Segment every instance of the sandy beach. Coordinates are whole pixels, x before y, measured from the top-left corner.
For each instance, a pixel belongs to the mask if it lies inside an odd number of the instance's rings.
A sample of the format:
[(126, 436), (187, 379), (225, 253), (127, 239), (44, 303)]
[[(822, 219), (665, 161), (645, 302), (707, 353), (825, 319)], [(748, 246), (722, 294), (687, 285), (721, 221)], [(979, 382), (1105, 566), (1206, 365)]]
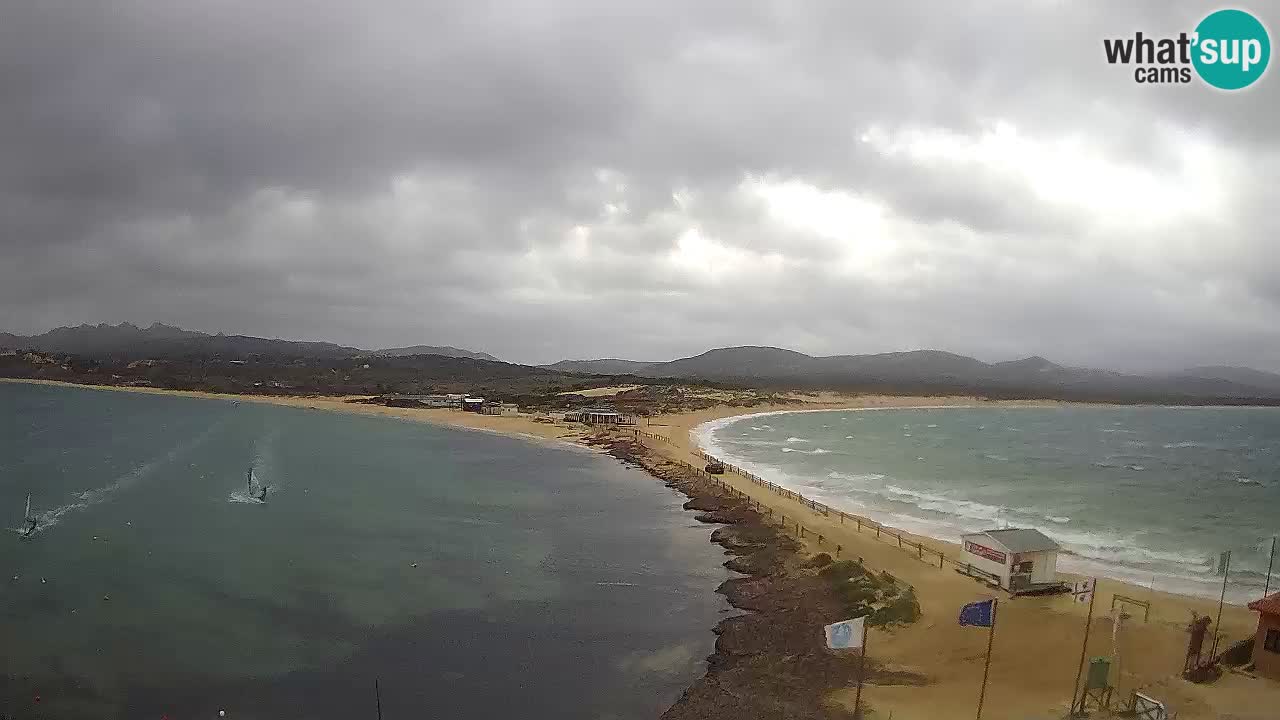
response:
[[(873, 530), (861, 532), (835, 515), (825, 516), (734, 473), (725, 473), (725, 481), (760, 504), (799, 522), (825, 539), (821, 549), (812, 538), (806, 541), (811, 552), (828, 551), (839, 544), (842, 558), (861, 558), (870, 569), (887, 571), (915, 587), (924, 617), (919, 622), (887, 633), (873, 632), (868, 641), (869, 655), (884, 665), (929, 678), (925, 685), (875, 686), (864, 690), (864, 699), (880, 718), (971, 718), (976, 702), (988, 637), (985, 629), (958, 626), (956, 616), (963, 604), (995, 596), (984, 586), (949, 569), (921, 561), (914, 552), (877, 540)], [(1243, 720), (1272, 719), (1280, 702), (1280, 683), (1228, 673), (1213, 684), (1195, 685), (1179, 678), (1187, 641), (1186, 625), (1193, 612), (1213, 617), (1218, 607), (1213, 600), (1176, 595), (1101, 579), (1087, 656), (1112, 655), (1112, 623), (1108, 614), (1115, 594), (1151, 602), (1151, 616), (1145, 623), (1140, 613), (1126, 623), (1119, 637), (1120, 674), (1116, 699), (1139, 689), (1163, 701), (1183, 720), (1234, 717)], [(991, 718), (1059, 718), (1065, 716), (1080, 657), (1086, 607), (1065, 596), (1011, 599), (1001, 593), (998, 625), (984, 716)], [(638, 429), (667, 438), (670, 442), (644, 440), (652, 454), (701, 466), (693, 430), (704, 422), (747, 413), (802, 410), (971, 405), (1052, 406), (1056, 402), (987, 402), (971, 397), (922, 398), (825, 394), (794, 396), (794, 401), (747, 408), (727, 406), (650, 418)], [(445, 409), (396, 408), (349, 402), (352, 398), (236, 396), (145, 388), (104, 387), (103, 390), (156, 393), (260, 402), (324, 410), (385, 416), (581, 445), (588, 432), (584, 427), (530, 414), (488, 416)], [(1257, 618), (1244, 607), (1228, 606), (1223, 615), (1222, 627), (1230, 642), (1251, 635)], [(903, 534), (911, 540), (952, 557), (960, 555), (957, 545)], [(853, 688), (836, 691), (831, 700), (852, 709)]]
[[(840, 543), (843, 557), (862, 557), (869, 567), (886, 570), (916, 586), (924, 617), (919, 623), (868, 641), (871, 656), (932, 679), (926, 686), (876, 687), (865, 694), (874, 708), (898, 718), (954, 717), (938, 710), (953, 707), (956, 717), (970, 717), (975, 705), (987, 640), (986, 630), (958, 626), (956, 618), (961, 605), (996, 595), (972, 580), (919, 560), (915, 552), (876, 540), (874, 531), (859, 532), (833, 515), (826, 518), (798, 502), (780, 496), (731, 472), (722, 477), (742, 492), (824, 536), (822, 548), (808, 540), (812, 553)], [(1151, 618), (1145, 623), (1140, 615), (1126, 623), (1120, 635), (1121, 673), (1117, 697), (1140, 689), (1164, 702), (1182, 718), (1272, 719), (1280, 699), (1280, 683), (1229, 674), (1209, 686), (1193, 684), (1179, 678), (1187, 641), (1186, 626), (1192, 612), (1213, 617), (1218, 609), (1215, 601), (1162, 592), (1101, 578), (1087, 656), (1112, 655), (1111, 602), (1116, 594), (1151, 602)], [(1066, 714), (1079, 657), (1086, 609), (1063, 596), (1011, 599), (1000, 593), (999, 621), (984, 717), (1055, 718)], [(693, 430), (705, 422), (744, 413), (741, 409), (719, 408), (654, 418), (647, 430), (671, 439), (672, 444), (648, 442), (653, 449), (701, 465)], [(856, 398), (821, 398), (830, 409), (939, 406), (977, 404), (974, 398), (915, 398), (867, 396)], [(1228, 605), (1223, 613), (1222, 628), (1231, 641), (1253, 634), (1257, 615), (1243, 607)], [(956, 558), (959, 545), (903, 533), (903, 537)], [(821, 408), (802, 404), (753, 409), (749, 412)], [(985, 403), (1049, 407), (1053, 402)], [(853, 695), (851, 690), (837, 694), (851, 708)]]

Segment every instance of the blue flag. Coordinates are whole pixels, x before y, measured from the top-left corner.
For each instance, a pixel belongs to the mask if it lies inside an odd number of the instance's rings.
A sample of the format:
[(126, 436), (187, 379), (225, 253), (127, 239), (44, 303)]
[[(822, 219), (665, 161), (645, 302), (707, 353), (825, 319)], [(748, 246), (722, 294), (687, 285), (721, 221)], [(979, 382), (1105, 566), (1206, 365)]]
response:
[(966, 626), (992, 627), (993, 621), (995, 599), (972, 603), (963, 606), (959, 615), (959, 625)]

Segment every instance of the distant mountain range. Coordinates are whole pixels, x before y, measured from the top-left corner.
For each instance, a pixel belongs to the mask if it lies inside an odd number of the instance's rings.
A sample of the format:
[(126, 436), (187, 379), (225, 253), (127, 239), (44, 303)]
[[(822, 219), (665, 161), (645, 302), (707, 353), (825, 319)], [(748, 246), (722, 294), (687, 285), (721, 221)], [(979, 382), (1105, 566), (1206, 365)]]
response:
[(559, 370), (599, 374), (629, 374), (642, 377), (692, 379), (732, 383), (757, 383), (836, 388), (909, 390), (915, 392), (973, 392), (1054, 397), (1156, 397), (1225, 398), (1280, 397), (1280, 375), (1247, 368), (1222, 366), (1191, 368), (1174, 373), (1143, 375), (1062, 366), (1039, 356), (991, 364), (966, 356), (935, 350), (817, 357), (781, 348), (747, 346), (709, 350), (699, 355), (666, 362), (646, 363), (615, 359), (564, 361), (545, 367)]
[(566, 373), (814, 389), (822, 388), (914, 394), (969, 393), (992, 396), (1167, 402), (1213, 400), (1280, 399), (1280, 374), (1242, 367), (1216, 366), (1190, 368), (1173, 373), (1135, 374), (1063, 366), (1037, 356), (1013, 361), (989, 363), (955, 353), (933, 350), (857, 355), (816, 356), (774, 347), (749, 346), (713, 349), (695, 356), (663, 362), (648, 362), (620, 359), (566, 360), (538, 368), (504, 363), (489, 354), (445, 346), (416, 346), (369, 350), (323, 342), (307, 342), (199, 332), (157, 323), (145, 328), (125, 323), (61, 327), (33, 337), (0, 333), (0, 348), (39, 350), (115, 360), (151, 359), (242, 359), (252, 357), (282, 359), (402, 358), (416, 356), (438, 356), (475, 361), (471, 373)]
[(118, 325), (101, 324), (60, 327), (40, 335), (28, 336), (0, 333), (0, 348), (21, 349), (68, 353), (93, 357), (138, 358), (220, 357), (226, 359), (237, 359), (252, 356), (297, 357), (326, 359), (370, 355), (393, 357), (428, 355), (498, 361), (493, 355), (445, 346), (416, 346), (375, 350), (367, 350), (330, 343), (271, 339), (240, 335), (212, 334), (156, 323), (144, 328), (126, 322)]

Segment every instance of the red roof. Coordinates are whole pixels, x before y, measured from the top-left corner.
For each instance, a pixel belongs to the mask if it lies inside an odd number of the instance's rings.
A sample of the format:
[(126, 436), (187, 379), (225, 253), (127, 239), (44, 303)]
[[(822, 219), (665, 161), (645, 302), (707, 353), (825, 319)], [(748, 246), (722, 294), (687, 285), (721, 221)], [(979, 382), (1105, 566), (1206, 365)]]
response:
[(1280, 592), (1279, 592), (1248, 604), (1249, 609), (1265, 613), (1280, 615)]

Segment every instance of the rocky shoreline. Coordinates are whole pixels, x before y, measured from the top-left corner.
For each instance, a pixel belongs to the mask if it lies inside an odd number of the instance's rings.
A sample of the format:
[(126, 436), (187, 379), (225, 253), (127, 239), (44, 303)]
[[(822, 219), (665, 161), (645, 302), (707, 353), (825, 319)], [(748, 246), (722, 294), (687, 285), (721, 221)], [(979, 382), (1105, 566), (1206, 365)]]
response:
[[(711, 541), (722, 546), (730, 557), (723, 565), (744, 576), (728, 579), (717, 590), (735, 608), (746, 612), (722, 620), (714, 629), (717, 639), (704, 676), (687, 689), (676, 703), (663, 714), (664, 720), (854, 718), (852, 710), (829, 700), (831, 692), (857, 685), (860, 659), (856, 653), (836, 653), (826, 649), (820, 627), (849, 617), (850, 600), (843, 586), (851, 581), (843, 575), (834, 582), (832, 569), (841, 566), (823, 553), (809, 559), (800, 544), (769, 523), (743, 499), (733, 497), (681, 464), (659, 457), (634, 440), (595, 435), (585, 441), (626, 463), (639, 467), (690, 498), (683, 507), (699, 512), (698, 521), (725, 525), (711, 533)], [(907, 673), (889, 671), (868, 657), (864, 683), (921, 684), (926, 679)]]

